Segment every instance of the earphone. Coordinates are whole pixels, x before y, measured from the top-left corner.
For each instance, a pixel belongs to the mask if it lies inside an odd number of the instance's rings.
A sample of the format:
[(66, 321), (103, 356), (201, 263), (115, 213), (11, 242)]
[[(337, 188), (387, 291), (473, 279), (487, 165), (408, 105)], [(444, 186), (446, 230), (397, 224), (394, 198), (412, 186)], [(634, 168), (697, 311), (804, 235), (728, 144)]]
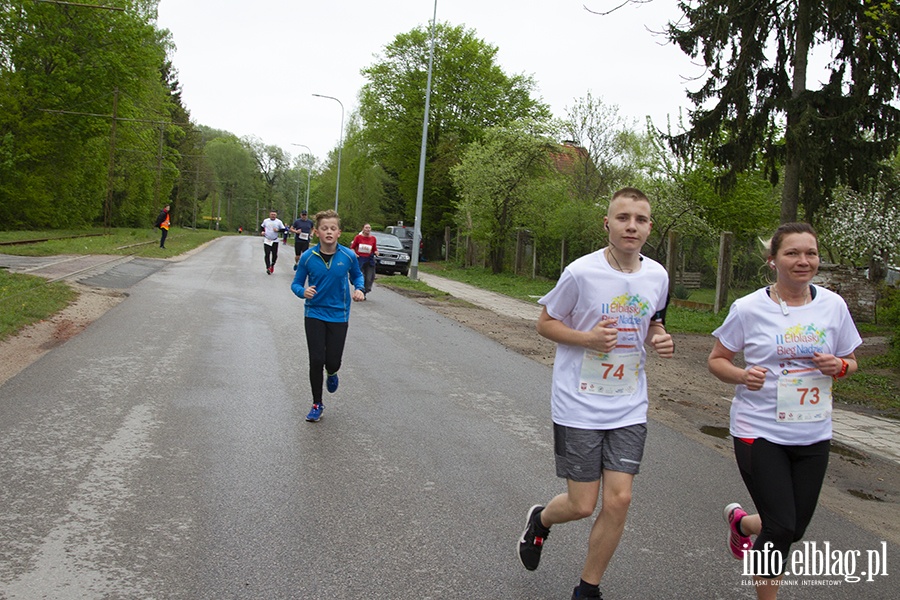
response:
[(775, 266), (773, 261), (769, 261), (768, 264), (771, 268), (774, 268)]

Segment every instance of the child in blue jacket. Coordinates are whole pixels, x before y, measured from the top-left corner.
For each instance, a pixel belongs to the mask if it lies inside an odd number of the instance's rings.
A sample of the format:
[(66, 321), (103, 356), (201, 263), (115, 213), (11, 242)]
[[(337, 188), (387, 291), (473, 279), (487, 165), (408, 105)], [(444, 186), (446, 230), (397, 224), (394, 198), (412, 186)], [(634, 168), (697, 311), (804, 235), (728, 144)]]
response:
[[(340, 218), (334, 210), (326, 210), (316, 214), (314, 232), (320, 241), (301, 255), (291, 287), (294, 294), (305, 300), (305, 327), (310, 367), (309, 374), (314, 404), (305, 420), (316, 423), (321, 417), (324, 407), (322, 400), (323, 379), (327, 379), (327, 389), (331, 394), (338, 389), (338, 375), (347, 333), (351, 301), (365, 301), (364, 278), (355, 253), (350, 249), (337, 243), (341, 232)], [(323, 378), (323, 368), (327, 374), (327, 378)], [(351, 280), (354, 288), (351, 293), (350, 284)]]

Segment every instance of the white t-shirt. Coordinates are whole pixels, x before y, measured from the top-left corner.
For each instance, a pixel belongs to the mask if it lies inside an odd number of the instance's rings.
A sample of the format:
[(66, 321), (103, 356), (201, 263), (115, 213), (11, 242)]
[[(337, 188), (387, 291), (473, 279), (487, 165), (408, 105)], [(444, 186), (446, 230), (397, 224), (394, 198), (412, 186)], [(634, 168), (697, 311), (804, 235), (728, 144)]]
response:
[(602, 249), (575, 260), (566, 268), (553, 290), (539, 300), (550, 316), (579, 331), (588, 331), (605, 318), (618, 318), (618, 345), (614, 351), (605, 355), (577, 346), (558, 344), (554, 363), (551, 399), (551, 415), (554, 423), (580, 429), (614, 429), (646, 422), (648, 401), (644, 364), (646, 356), (644, 345), (652, 316), (665, 308), (668, 294), (668, 274), (660, 264), (643, 256), (640, 269), (634, 273), (623, 273), (611, 268)]
[[(737, 385), (731, 407), (730, 434), (738, 438), (764, 438), (774, 443), (786, 445), (807, 445), (832, 438), (830, 377), (825, 376), (811, 363), (813, 352), (832, 354), (840, 357), (850, 355), (862, 342), (845, 302), (840, 296), (824, 288), (815, 286), (815, 296), (806, 306), (788, 306), (788, 314), (784, 315), (778, 303), (772, 301), (764, 287), (734, 302), (724, 323), (712, 333), (731, 352), (743, 352), (746, 366), (756, 365), (767, 369), (766, 380), (760, 391), (749, 391), (744, 385)], [(799, 376), (806, 382), (798, 384), (805, 392), (817, 381), (828, 386), (821, 391), (829, 409), (808, 418), (816, 420), (784, 421), (785, 415), (779, 404), (779, 389), (784, 399), (786, 391)], [(820, 401), (819, 397), (808, 396), (810, 400)], [(812, 408), (808, 402), (801, 408)]]
[(261, 227), (264, 231), (265, 239), (270, 241), (279, 240), (279, 234), (285, 227), (282, 221), (277, 218), (275, 219), (267, 218), (262, 222)]

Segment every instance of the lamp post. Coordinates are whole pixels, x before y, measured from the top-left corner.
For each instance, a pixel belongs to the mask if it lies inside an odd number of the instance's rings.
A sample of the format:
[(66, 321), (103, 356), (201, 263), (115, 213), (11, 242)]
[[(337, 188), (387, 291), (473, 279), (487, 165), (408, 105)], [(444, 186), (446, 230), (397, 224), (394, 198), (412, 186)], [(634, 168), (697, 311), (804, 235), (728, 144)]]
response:
[(341, 108), (341, 120), (340, 137), (338, 157), (335, 202), (334, 210), (337, 212), (338, 208), (339, 191), (340, 179), (341, 157), (343, 138), (344, 107), (341, 101), (337, 98), (330, 96), (318, 94), (312, 94), (313, 96), (325, 98), (334, 100), (340, 104)]
[[(306, 200), (305, 209), (308, 214), (309, 204), (310, 178), (310, 166), (308, 161), (306, 166), (307, 172)], [(298, 217), (297, 213), (299, 200), (299, 179), (298, 177), (297, 196), (295, 206), (295, 221)], [(305, 148), (307, 151), (310, 158), (312, 154), (311, 150), (307, 145), (292, 143), (291, 145)]]
[(431, 41), (428, 65), (423, 127), (421, 143), (415, 213), (413, 247), (408, 277), (415, 281), (418, 277), (419, 245), (421, 238), (421, 221), (423, 198), (425, 166), (429, 117), (432, 76), (435, 39), (436, 14), (437, 10), (437, 0), (434, 1), (434, 13), (431, 25)]

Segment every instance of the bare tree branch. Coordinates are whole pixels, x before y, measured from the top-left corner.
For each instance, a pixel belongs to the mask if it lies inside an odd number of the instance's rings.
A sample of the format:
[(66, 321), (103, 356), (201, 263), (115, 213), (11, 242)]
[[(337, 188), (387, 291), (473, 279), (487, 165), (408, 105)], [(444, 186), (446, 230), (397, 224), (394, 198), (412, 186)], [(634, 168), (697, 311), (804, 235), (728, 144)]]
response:
[(623, 7), (629, 4), (644, 4), (652, 2), (654, 0), (625, 0), (622, 3), (607, 11), (595, 11), (590, 9), (585, 5), (582, 6), (586, 11), (596, 15), (605, 16), (609, 15)]

